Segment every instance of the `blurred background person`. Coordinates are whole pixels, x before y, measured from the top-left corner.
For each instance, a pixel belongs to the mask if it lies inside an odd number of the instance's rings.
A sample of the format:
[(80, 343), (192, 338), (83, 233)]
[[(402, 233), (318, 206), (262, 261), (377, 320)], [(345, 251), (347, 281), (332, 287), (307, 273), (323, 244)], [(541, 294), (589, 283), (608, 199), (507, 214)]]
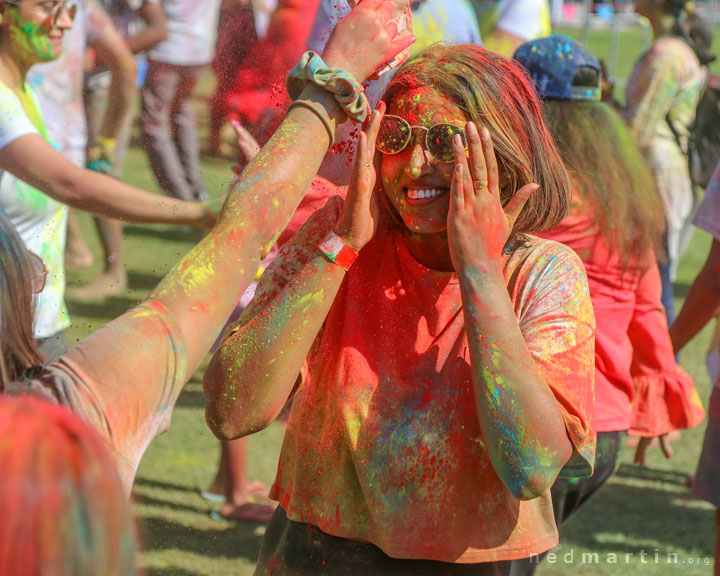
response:
[[(64, 333), (70, 322), (64, 296), (66, 288), (64, 258), (68, 206), (111, 217), (123, 218), (136, 222), (154, 222), (201, 225), (211, 225), (216, 218), (207, 205), (186, 203), (144, 192), (99, 173), (84, 169), (84, 151), (74, 139), (71, 123), (63, 132), (66, 153), (78, 155), (75, 164), (57, 150), (26, 76), (32, 65), (57, 59), (62, 53), (64, 32), (71, 29), (77, 8), (60, 1), (48, 7), (47, 3), (12, 3), (7, 1), (0, 2), (3, 17), (0, 26), (0, 133), (0, 208), (21, 236), (27, 248), (39, 255), (49, 269), (48, 280), (37, 302), (37, 314), (34, 331), (42, 352), (48, 360), (56, 358), (68, 349)], [(69, 123), (84, 116), (76, 116), (77, 108), (70, 105), (64, 117), (60, 109), (52, 119), (59, 124), (60, 118), (67, 117)], [(72, 94), (76, 79), (69, 75), (65, 83)], [(60, 91), (56, 100), (71, 103), (75, 101)], [(10, 42), (19, 35), (30, 38), (33, 42)], [(53, 84), (49, 77), (46, 89)]]
[(233, 145), (229, 151), (221, 146), (221, 131), (228, 118), (228, 97), (234, 85), (237, 74), (248, 52), (258, 39), (254, 9), (250, 0), (223, 0), (221, 5), (216, 49), (212, 67), (216, 77), (215, 87), (210, 103), (210, 125), (208, 143), (205, 152), (210, 155), (220, 155), (232, 158), (237, 150)]
[(664, 205), (667, 231), (665, 239), (668, 260), (660, 265), (662, 284), (662, 301), (671, 324), (674, 317), (673, 284), (678, 263), (690, 240), (689, 219), (693, 210), (694, 198), (686, 153), (698, 101), (708, 74), (701, 60), (707, 57), (703, 50), (698, 49), (689, 33), (690, 25), (703, 25), (685, 0), (638, 0), (635, 4), (636, 12), (648, 19), (653, 29), (654, 41), (649, 50), (637, 61), (627, 85), (625, 117), (651, 170)]
[[(117, 130), (109, 131), (107, 127), (109, 115), (111, 126), (117, 126), (113, 118), (115, 105), (110, 96), (115, 94), (113, 87), (113, 72), (107, 68), (102, 59), (97, 58), (96, 43), (91, 43), (87, 56), (83, 95), (88, 134), (87, 152), (87, 167), (121, 179), (135, 113), (135, 102), (130, 103)], [(164, 13), (159, 0), (100, 0), (111, 19), (115, 29), (124, 39), (133, 55), (141, 54), (164, 40), (167, 35)], [(103, 269), (99, 278), (89, 285), (73, 290), (73, 298), (80, 300), (100, 299), (121, 293), (127, 286), (127, 276), (124, 268), (122, 223), (118, 220), (96, 217), (94, 221), (100, 238), (103, 255)]]
[[(136, 67), (130, 52), (98, 0), (78, 0), (72, 29), (68, 29), (64, 35), (62, 56), (57, 60), (33, 66), (28, 75), (28, 81), (34, 90), (51, 137), (60, 150), (71, 162), (81, 167), (86, 167), (87, 139), (87, 127), (83, 99), (83, 89), (86, 49), (92, 48), (97, 57), (110, 72), (112, 85), (113, 101), (107, 112), (102, 131), (106, 138), (112, 139), (116, 136), (131, 105), (135, 90)], [(86, 267), (92, 265), (93, 257), (84, 240), (74, 214), (70, 212), (68, 216), (68, 234), (66, 254), (66, 262), (68, 266)]]
[(162, 0), (168, 31), (167, 38), (148, 52), (148, 71), (141, 94), (141, 122), (144, 146), (157, 182), (166, 194), (187, 201), (202, 201), (208, 198), (201, 175), (198, 138), (195, 116), (188, 101), (204, 67), (212, 62), (216, 45), (220, 0)]
[(517, 48), (526, 41), (551, 35), (551, 12), (548, 0), (471, 0), (476, 11), (484, 46), (488, 49), (510, 58)]

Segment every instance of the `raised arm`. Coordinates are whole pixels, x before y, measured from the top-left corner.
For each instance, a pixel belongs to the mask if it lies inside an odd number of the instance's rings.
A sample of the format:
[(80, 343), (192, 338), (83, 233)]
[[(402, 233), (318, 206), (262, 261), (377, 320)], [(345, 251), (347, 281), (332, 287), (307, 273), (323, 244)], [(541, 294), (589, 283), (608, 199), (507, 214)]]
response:
[(286, 244), (263, 276), (253, 301), (215, 354), (205, 374), (204, 381), (207, 399), (206, 418), (211, 429), (221, 439), (228, 440), (254, 433), (268, 425), (281, 411), (292, 391), (302, 367), (333, 303), (346, 272), (341, 266), (330, 261), (317, 247), (330, 230), (334, 230), (357, 251), (373, 236), (376, 227), (378, 210), (374, 197), (375, 171), (372, 162), (375, 140), (385, 105), (381, 101), (368, 127), (368, 134), (361, 133), (355, 161), (355, 168), (342, 213), (338, 219), (340, 197), (332, 198), (325, 207), (314, 214), (290, 243)]
[[(478, 415), (484, 442), (496, 472), (513, 496), (522, 500), (538, 497), (548, 490), (573, 453), (561, 408), (550, 387), (538, 369), (521, 330), (504, 278), (502, 253), (515, 221), (528, 198), (538, 187), (534, 183), (519, 189), (504, 209), (500, 201), (498, 171), (490, 135), (485, 128), (481, 139), (475, 124), (469, 123), (466, 129), (469, 143), (471, 172), (459, 136), (454, 139), (456, 166), (452, 184), (448, 220), (448, 235), (451, 255), (460, 283)], [(473, 182), (488, 183), (475, 191)]]
[(21, 136), (0, 149), (0, 168), (7, 171), (56, 200), (73, 207), (99, 215), (141, 223), (162, 223), (200, 225), (212, 225), (215, 217), (206, 204), (189, 203), (140, 190), (101, 173), (83, 169), (73, 164), (39, 135), (35, 133)]
[[(258, 268), (263, 252), (271, 247), (309, 187), (329, 144), (327, 128), (315, 113), (303, 107), (294, 107), (289, 113), (277, 131), (244, 171), (237, 184), (230, 193), (217, 224), (207, 237), (197, 246), (167, 275), (150, 297), (161, 301), (174, 315), (186, 338), (189, 370), (194, 370), (207, 352), (235, 305), (237, 297), (251, 282)], [(381, 65), (413, 42), (412, 36), (396, 38), (396, 29), (389, 21), (395, 3), (389, 0), (364, 0), (339, 24), (324, 54), (325, 64), (343, 69), (353, 75), (358, 81), (366, 79)], [(328, 114), (332, 129), (345, 118), (332, 95), (314, 85), (309, 85), (299, 97), (323, 107)]]

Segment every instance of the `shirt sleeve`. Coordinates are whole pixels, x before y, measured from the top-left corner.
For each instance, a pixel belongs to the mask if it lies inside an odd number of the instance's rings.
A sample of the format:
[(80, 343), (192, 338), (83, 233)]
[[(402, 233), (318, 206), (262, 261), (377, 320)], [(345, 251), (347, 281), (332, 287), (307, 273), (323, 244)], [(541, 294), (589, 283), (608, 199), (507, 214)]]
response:
[(710, 183), (707, 188), (706, 193), (698, 209), (693, 223), (698, 227), (712, 235), (715, 239), (720, 240), (720, 161), (713, 173)]
[(691, 428), (702, 422), (705, 414), (701, 401), (690, 377), (676, 362), (669, 334), (665, 311), (660, 301), (661, 281), (657, 266), (653, 258), (651, 264), (641, 278), (635, 291), (635, 305), (628, 329), (628, 335), (633, 348), (631, 371), (635, 392), (632, 407), (630, 432), (648, 437), (654, 437), (674, 430)]
[(8, 144), (18, 138), (27, 134), (38, 134), (37, 130), (28, 117), (19, 100), (6, 86), (0, 86), (0, 150)]
[(595, 458), (596, 437), (594, 411), (594, 361), (595, 321), (584, 267), (577, 255), (569, 249), (555, 242), (546, 241), (541, 248), (533, 250), (531, 266), (527, 268), (526, 281), (518, 284), (521, 294), (515, 294), (516, 311), (527, 346), (541, 375), (552, 391), (562, 412), (568, 436), (573, 446), (573, 454), (560, 473), (560, 477), (584, 477), (592, 474)]
[(115, 455), (124, 485), (129, 492), (139, 463), (149, 443), (168, 429), (173, 408), (187, 378), (185, 342), (179, 327), (169, 311), (159, 302), (150, 300), (134, 308), (89, 336), (58, 361), (48, 368), (47, 373), (51, 379), (49, 383), (60, 402), (86, 420), (109, 444)]

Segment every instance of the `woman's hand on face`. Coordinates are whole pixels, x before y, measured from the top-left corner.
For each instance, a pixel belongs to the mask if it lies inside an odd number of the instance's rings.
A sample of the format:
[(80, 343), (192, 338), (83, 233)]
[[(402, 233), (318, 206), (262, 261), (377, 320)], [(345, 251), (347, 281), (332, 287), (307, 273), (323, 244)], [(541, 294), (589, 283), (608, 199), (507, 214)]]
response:
[(373, 162), (375, 151), (375, 144), (381, 121), (385, 112), (385, 103), (380, 101), (370, 120), (366, 130), (360, 132), (353, 171), (342, 213), (335, 230), (336, 234), (350, 247), (356, 251), (360, 251), (372, 238), (377, 230), (379, 219), (379, 201), (375, 191), (376, 171)]
[(323, 58), (328, 67), (336, 67), (348, 72), (359, 82), (366, 80), (379, 68), (413, 43), (416, 37), (411, 34), (399, 35), (397, 22), (392, 19), (397, 3), (409, 5), (409, 0), (361, 0), (335, 27), (323, 52)]
[(532, 193), (539, 188), (539, 184), (528, 184), (519, 189), (505, 207), (501, 204), (498, 167), (491, 136), (486, 128), (479, 133), (474, 123), (469, 122), (465, 129), (469, 150), (469, 166), (460, 135), (453, 136), (453, 146), (455, 157), (455, 167), (452, 178), (448, 219), (448, 239), (451, 257), (456, 272), (471, 270), (482, 273), (501, 272), (501, 260), (504, 247), (512, 231), (515, 221)]

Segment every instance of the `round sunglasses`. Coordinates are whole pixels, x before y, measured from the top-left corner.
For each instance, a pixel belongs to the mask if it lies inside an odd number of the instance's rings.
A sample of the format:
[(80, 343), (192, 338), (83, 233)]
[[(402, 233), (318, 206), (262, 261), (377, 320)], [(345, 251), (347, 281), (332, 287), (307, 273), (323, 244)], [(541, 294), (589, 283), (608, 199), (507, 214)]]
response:
[(406, 148), (412, 139), (413, 129), (425, 130), (425, 148), (438, 162), (447, 163), (455, 161), (452, 141), (454, 135), (459, 134), (462, 140), (464, 148), (467, 149), (467, 140), (463, 128), (453, 124), (438, 124), (431, 127), (417, 126), (412, 126), (403, 118), (392, 115), (385, 115), (382, 120), (376, 140), (376, 147), (381, 153), (389, 155), (397, 154)]
[[(48, 16), (51, 29), (56, 28), (63, 12), (66, 12), (71, 21), (76, 17), (78, 6), (75, 0), (67, 0), (65, 1), (57, 2), (52, 7), (44, 5), (48, 3), (37, 4), (33, 4), (32, 7)], [(28, 3), (20, 0), (5, 0), (6, 3), (16, 6), (21, 6)]]

